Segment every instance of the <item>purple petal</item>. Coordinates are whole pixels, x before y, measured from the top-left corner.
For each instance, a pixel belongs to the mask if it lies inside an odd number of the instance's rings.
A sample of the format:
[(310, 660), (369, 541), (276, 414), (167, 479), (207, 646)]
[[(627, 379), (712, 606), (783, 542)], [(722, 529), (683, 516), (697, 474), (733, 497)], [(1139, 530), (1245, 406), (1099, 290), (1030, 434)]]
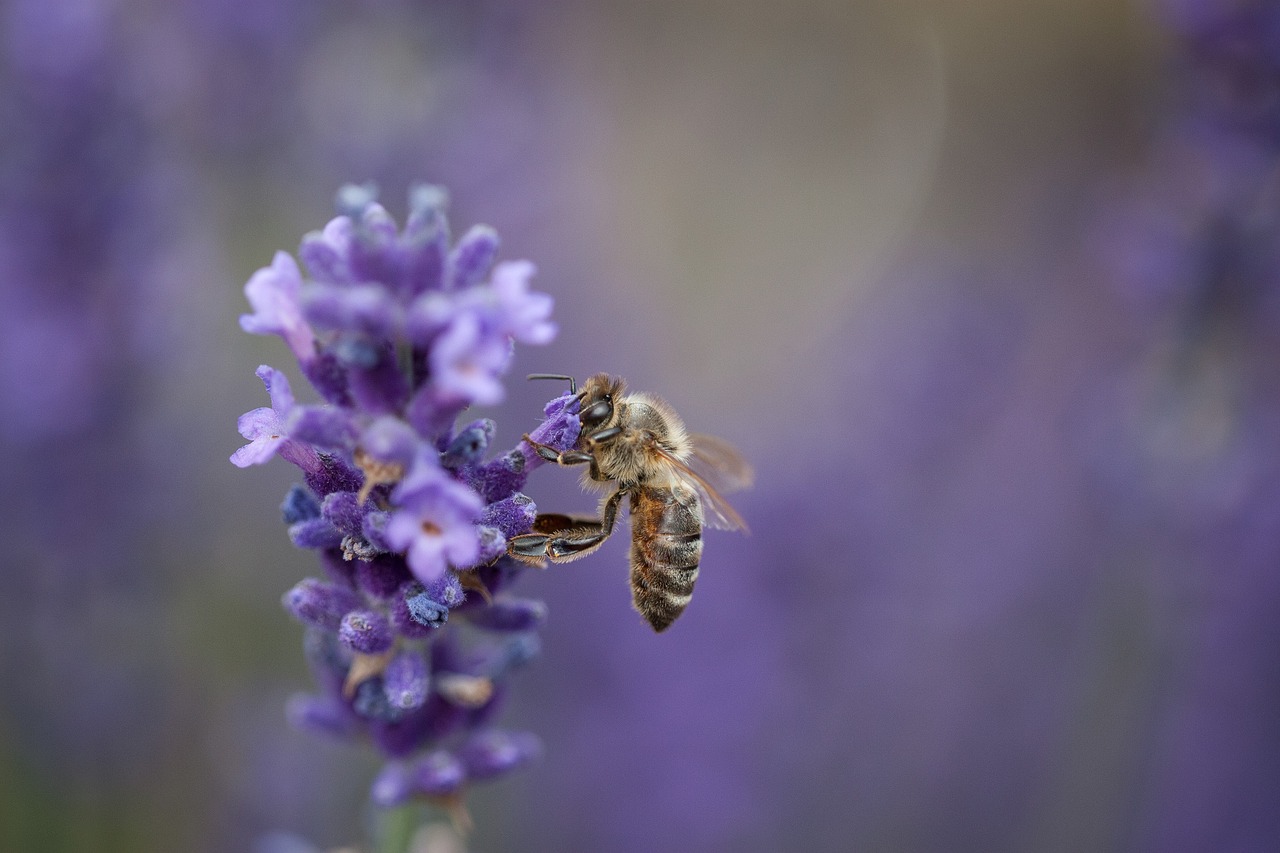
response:
[(277, 252), (271, 266), (257, 270), (245, 286), (245, 294), (254, 310), (253, 314), (241, 315), (240, 325), (245, 331), (256, 334), (276, 334), (283, 338), (300, 361), (308, 361), (314, 356), (315, 348), (314, 334), (302, 314), (298, 299), (301, 283), (301, 275), (295, 260), (286, 252)]
[(428, 697), (430, 689), (430, 671), (428, 663), (420, 651), (407, 649), (398, 653), (389, 663), (384, 673), (384, 690), (390, 704), (403, 710), (413, 710), (422, 706)]
[(372, 203), (365, 208), (359, 224), (354, 230), (354, 238), (350, 244), (348, 260), (353, 277), (359, 282), (379, 282), (394, 290), (400, 290), (403, 284), (405, 265), (405, 256), (398, 242), (398, 229), (394, 220), (380, 204)]
[(342, 619), (347, 613), (360, 607), (360, 599), (354, 592), (339, 585), (309, 578), (296, 585), (283, 596), (282, 603), (288, 612), (303, 623), (334, 632), (338, 631)]
[(489, 630), (503, 632), (523, 632), (537, 629), (545, 622), (547, 614), (547, 606), (540, 601), (529, 599), (503, 599), (495, 602), (489, 606), (473, 610), (468, 613), (468, 618), (473, 625)]
[(430, 356), (433, 382), (446, 395), (481, 405), (494, 405), (504, 398), (504, 389), (498, 378), (505, 370), (510, 359), (511, 349), (507, 341), (484, 333), (480, 322), (473, 312), (465, 312), (454, 318), (448, 329), (434, 342)]
[(298, 728), (345, 739), (354, 736), (358, 730), (358, 721), (351, 713), (345, 704), (327, 696), (315, 696), (303, 694), (298, 694), (290, 698), (286, 706), (286, 717), (292, 725)]
[(487, 462), (470, 473), (470, 483), (483, 497), (486, 502), (495, 502), (507, 498), (524, 486), (528, 475), (528, 468), (525, 454), (517, 450)]
[(288, 378), (280, 371), (267, 365), (261, 365), (254, 373), (262, 380), (271, 400), (271, 407), (282, 418), (288, 415), (294, 406), (294, 398)]
[(239, 432), (244, 439), (255, 440), (261, 438), (283, 438), (284, 434), (280, 418), (274, 410), (268, 407), (261, 407), (243, 414), (238, 418), (237, 427)]
[(307, 549), (317, 549), (338, 548), (342, 545), (343, 534), (326, 519), (322, 518), (317, 518), (299, 522), (289, 527), (288, 532), (291, 540), (295, 547)]
[(422, 443), (416, 432), (399, 417), (383, 416), (377, 419), (364, 430), (359, 441), (361, 449), (376, 460), (386, 463), (396, 463), (407, 466), (412, 462)]
[(458, 242), (449, 258), (447, 289), (456, 290), (469, 288), (481, 283), (496, 258), (500, 244), (497, 232), (487, 225), (476, 225), (471, 228)]
[(385, 808), (392, 808), (406, 803), (418, 793), (415, 783), (414, 775), (407, 762), (395, 761), (385, 765), (373, 781), (370, 792), (370, 799), (375, 805)]
[(373, 363), (353, 367), (349, 374), (350, 382), (349, 390), (358, 407), (372, 414), (387, 414), (400, 411), (410, 392), (408, 381), (397, 361), (397, 354), (388, 341), (381, 346), (376, 348)]
[[(578, 412), (578, 398), (566, 394), (551, 401), (543, 409), (548, 418), (531, 432), (530, 436), (534, 441), (551, 446), (562, 452), (571, 449), (577, 441), (581, 427)], [(532, 470), (544, 463), (544, 459), (537, 454), (527, 442), (521, 442), (517, 449), (526, 462), (526, 470)]]
[(410, 576), (403, 558), (397, 555), (385, 554), (368, 561), (356, 561), (355, 580), (359, 587), (367, 596), (379, 600), (392, 600), (403, 585), (410, 581)]
[(379, 611), (367, 609), (358, 609), (346, 613), (341, 619), (338, 631), (340, 640), (353, 651), (365, 654), (380, 654), (391, 648), (395, 638), (391, 624), (387, 617)]
[(527, 532), (531, 529), (537, 514), (537, 509), (532, 499), (518, 492), (508, 497), (487, 505), (482, 512), (479, 523), (497, 528), (508, 539)]
[(364, 516), (373, 508), (371, 504), (362, 504), (358, 499), (357, 493), (348, 491), (333, 492), (325, 497), (322, 504), (322, 516), (345, 535), (362, 536)]
[(548, 294), (529, 291), (529, 281), (537, 270), (530, 261), (514, 261), (500, 264), (494, 270), (491, 286), (502, 312), (505, 331), (520, 343), (542, 345), (550, 342), (556, 336), (557, 326), (549, 320), (555, 302)]
[(403, 324), (403, 311), (384, 286), (375, 284), (344, 285), (312, 284), (302, 293), (301, 310), (306, 319), (317, 328), (357, 332), (382, 337), (394, 336)]
[(449, 753), (441, 750), (429, 754), (416, 762), (413, 769), (414, 784), (417, 790), (429, 796), (443, 796), (458, 790), (466, 780), (466, 771), (461, 761)]
[(263, 464), (275, 456), (281, 445), (285, 440), (284, 435), (268, 435), (257, 438), (236, 450), (230, 457), (230, 461), (235, 465), (242, 468), (254, 465)]
[(354, 447), (358, 429), (350, 413), (343, 409), (332, 406), (303, 405), (295, 407), (287, 419), (285, 425), (288, 435), (292, 438), (321, 448), (330, 449), (338, 448), (348, 450)]
[(511, 733), (496, 731), (489, 731), (474, 736), (460, 749), (460, 757), (468, 776), (477, 779), (491, 778), (505, 773), (524, 765), (538, 757), (542, 751), (540, 741), (531, 733)]
[(445, 275), (444, 270), (448, 251), (449, 233), (448, 223), (441, 211), (445, 200), (443, 192), (436, 188), (417, 187), (411, 194), (411, 211), (402, 240), (405, 251), (406, 277), (406, 291), (412, 295), (438, 290), (443, 286)]
[(441, 464), (452, 471), (479, 461), (486, 451), (496, 431), (496, 423), (488, 418), (477, 420), (467, 425), (452, 438), (441, 455)]
[[(440, 535), (424, 533), (418, 520), (413, 519), (414, 528), (412, 536), (407, 545), (406, 560), (415, 577), (424, 582), (430, 582), (440, 577), (448, 568), (443, 540)], [(388, 527), (389, 534), (397, 519), (394, 515)]]
[(447, 327), (449, 323), (459, 310), (458, 301), (448, 295), (434, 291), (424, 293), (413, 301), (406, 312), (405, 325), (406, 334), (411, 341), (421, 346), (428, 346), (437, 334)]
[(327, 283), (350, 283), (352, 279), (347, 259), (353, 224), (348, 216), (338, 216), (327, 224), (322, 232), (311, 232), (303, 237), (299, 254), (314, 280)]

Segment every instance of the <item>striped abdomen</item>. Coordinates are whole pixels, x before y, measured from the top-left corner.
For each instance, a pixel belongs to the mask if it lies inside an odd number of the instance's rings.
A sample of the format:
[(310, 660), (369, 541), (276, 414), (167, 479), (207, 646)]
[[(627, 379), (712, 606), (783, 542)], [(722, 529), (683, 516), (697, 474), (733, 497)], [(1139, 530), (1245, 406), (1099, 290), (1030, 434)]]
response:
[(703, 512), (696, 493), (681, 484), (673, 488), (633, 487), (630, 507), (632, 535), (630, 576), (634, 606), (656, 631), (664, 631), (688, 606), (697, 577), (702, 547)]

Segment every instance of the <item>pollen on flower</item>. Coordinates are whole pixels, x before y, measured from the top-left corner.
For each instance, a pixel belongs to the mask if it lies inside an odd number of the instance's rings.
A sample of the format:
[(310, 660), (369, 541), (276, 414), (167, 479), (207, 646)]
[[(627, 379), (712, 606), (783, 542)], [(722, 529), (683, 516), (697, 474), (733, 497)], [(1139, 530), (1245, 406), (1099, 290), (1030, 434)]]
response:
[(379, 460), (361, 448), (357, 448), (353, 453), (353, 461), (364, 475), (364, 483), (358, 493), (358, 499), (361, 504), (365, 503), (374, 488), (384, 485), (392, 485), (399, 482), (404, 476), (405, 466), (398, 462), (387, 462)]
[[(551, 297), (529, 289), (535, 267), (527, 262), (496, 263), (499, 241), (492, 229), (477, 225), (450, 247), (443, 189), (415, 187), (406, 224), (400, 228), (368, 185), (340, 190), (337, 217), (302, 240), (300, 264), (282, 251), (245, 286), (253, 312), (240, 318), (246, 332), (280, 336), (325, 404), (296, 405), (286, 376), (272, 367), (258, 368), (272, 404), (241, 416), (238, 429), (249, 442), (231, 457), (238, 467), (261, 464), (278, 455), (300, 468), (305, 485), (294, 486), (279, 509), (296, 546), (319, 551), (327, 580), (305, 579), (284, 596), (283, 606), (306, 627), (305, 647), (320, 693), (291, 700), (289, 716), (300, 725), (329, 735), (371, 741), (390, 760), (370, 790), (374, 803), (386, 806), (426, 798), (460, 814), (465, 786), (519, 767), (537, 752), (534, 736), (493, 728), (503, 683), (536, 655), (545, 608), (540, 602), (509, 598), (503, 591), (524, 569), (505, 556), (506, 539), (530, 530), (537, 508), (519, 489), (536, 461), (520, 446), (485, 459), (496, 425), (487, 419), (456, 425), (470, 405), (500, 403), (514, 342), (544, 345), (554, 334)], [(565, 394), (550, 403), (533, 435), (559, 450), (569, 450), (580, 432), (576, 400)]]

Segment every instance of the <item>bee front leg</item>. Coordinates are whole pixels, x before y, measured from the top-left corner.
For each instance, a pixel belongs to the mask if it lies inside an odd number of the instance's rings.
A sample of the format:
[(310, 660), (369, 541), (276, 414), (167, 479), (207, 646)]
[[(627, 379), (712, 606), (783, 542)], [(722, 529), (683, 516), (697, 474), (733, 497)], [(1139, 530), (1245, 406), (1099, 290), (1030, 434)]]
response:
[(599, 519), (587, 519), (551, 514), (540, 515), (534, 525), (534, 532), (513, 537), (507, 544), (508, 555), (526, 562), (539, 563), (544, 559), (554, 562), (568, 562), (586, 555), (598, 549), (613, 532), (619, 504), (627, 489), (619, 489), (610, 496)]
[(593, 458), (589, 453), (572, 450), (562, 452), (551, 446), (534, 440), (526, 433), (522, 439), (531, 446), (538, 455), (544, 460), (566, 466), (591, 462)]
[(562, 466), (569, 466), (581, 464), (590, 464), (590, 475), (593, 480), (602, 481), (606, 479), (600, 475), (598, 464), (593, 454), (584, 451), (572, 450), (561, 452), (551, 446), (533, 440), (526, 434), (522, 437), (534, 450), (538, 456), (547, 461), (556, 463)]

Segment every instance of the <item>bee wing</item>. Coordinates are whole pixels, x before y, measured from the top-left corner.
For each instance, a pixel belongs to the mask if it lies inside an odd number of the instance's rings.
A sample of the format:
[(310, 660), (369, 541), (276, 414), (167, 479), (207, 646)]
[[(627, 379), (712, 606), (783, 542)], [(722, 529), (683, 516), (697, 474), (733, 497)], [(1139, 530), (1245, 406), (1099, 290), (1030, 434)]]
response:
[(706, 525), (717, 529), (749, 531), (746, 522), (728, 502), (722, 497), (715, 487), (695, 470), (664, 450), (654, 445), (653, 450), (668, 463), (679, 478), (698, 493), (703, 509)]
[(725, 440), (707, 434), (689, 434), (692, 447), (691, 467), (695, 467), (703, 480), (715, 484), (720, 492), (733, 492), (750, 487), (754, 480), (754, 469), (736, 449)]

